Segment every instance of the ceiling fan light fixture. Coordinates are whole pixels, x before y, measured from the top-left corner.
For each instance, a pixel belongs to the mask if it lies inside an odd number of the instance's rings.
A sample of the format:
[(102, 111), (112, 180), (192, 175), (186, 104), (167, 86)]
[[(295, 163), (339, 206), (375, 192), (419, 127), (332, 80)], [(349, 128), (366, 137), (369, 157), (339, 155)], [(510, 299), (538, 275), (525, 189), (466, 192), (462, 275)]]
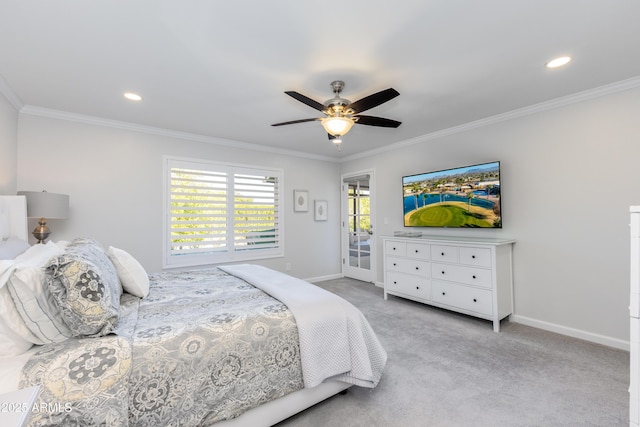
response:
[(327, 133), (333, 136), (342, 136), (349, 132), (354, 123), (354, 120), (350, 118), (341, 116), (330, 116), (332, 117), (327, 117), (321, 120), (321, 124)]
[(336, 138), (332, 138), (331, 141), (334, 145), (336, 148), (337, 146), (338, 151), (341, 151), (341, 147), (342, 141), (341, 137), (334, 137)]

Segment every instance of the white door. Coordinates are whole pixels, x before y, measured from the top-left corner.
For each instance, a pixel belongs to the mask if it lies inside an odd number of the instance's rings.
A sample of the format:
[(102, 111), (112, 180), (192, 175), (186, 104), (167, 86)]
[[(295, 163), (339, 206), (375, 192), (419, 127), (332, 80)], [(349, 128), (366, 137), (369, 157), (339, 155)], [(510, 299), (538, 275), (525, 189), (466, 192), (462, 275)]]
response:
[(343, 176), (342, 185), (342, 231), (343, 276), (349, 277), (369, 282), (375, 282), (375, 255), (374, 222), (372, 214), (374, 205), (373, 188), (373, 170), (355, 175)]

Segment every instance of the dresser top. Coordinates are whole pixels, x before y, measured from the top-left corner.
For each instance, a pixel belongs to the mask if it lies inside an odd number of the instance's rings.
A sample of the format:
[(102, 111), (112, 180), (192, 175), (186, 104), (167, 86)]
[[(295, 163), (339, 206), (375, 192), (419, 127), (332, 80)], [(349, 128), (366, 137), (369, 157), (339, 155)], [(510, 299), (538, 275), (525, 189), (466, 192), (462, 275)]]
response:
[(432, 241), (442, 243), (457, 243), (476, 244), (499, 245), (503, 245), (515, 243), (515, 239), (501, 238), (479, 237), (442, 236), (430, 235), (423, 235), (421, 236), (412, 237), (402, 236), (382, 236), (383, 239), (398, 239), (410, 241), (421, 241), (419, 240)]

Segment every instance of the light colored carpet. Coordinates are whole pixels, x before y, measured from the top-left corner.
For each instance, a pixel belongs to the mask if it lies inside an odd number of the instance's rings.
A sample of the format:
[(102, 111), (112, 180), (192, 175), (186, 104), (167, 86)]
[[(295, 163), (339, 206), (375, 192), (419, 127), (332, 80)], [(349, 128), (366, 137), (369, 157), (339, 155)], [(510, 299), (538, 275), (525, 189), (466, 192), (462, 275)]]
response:
[(375, 390), (352, 387), (346, 395), (333, 397), (281, 423), (277, 427), (360, 426), (577, 426), (628, 426), (629, 353), (623, 351), (536, 329), (503, 320), (500, 333), (494, 333), (490, 322), (450, 312), (391, 296), (385, 302), (382, 289), (371, 284), (349, 279), (337, 279), (316, 284), (347, 299), (364, 313), (389, 355), (383, 378)]

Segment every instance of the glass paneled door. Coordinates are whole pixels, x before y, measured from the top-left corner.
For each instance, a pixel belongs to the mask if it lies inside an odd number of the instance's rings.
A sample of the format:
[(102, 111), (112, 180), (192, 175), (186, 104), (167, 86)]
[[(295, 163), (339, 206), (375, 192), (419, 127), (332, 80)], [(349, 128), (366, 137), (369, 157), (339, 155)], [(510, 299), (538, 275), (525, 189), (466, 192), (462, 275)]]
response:
[(375, 242), (373, 238), (371, 181), (371, 173), (343, 178), (343, 274), (348, 277), (370, 282), (374, 281), (373, 259), (374, 261)]

